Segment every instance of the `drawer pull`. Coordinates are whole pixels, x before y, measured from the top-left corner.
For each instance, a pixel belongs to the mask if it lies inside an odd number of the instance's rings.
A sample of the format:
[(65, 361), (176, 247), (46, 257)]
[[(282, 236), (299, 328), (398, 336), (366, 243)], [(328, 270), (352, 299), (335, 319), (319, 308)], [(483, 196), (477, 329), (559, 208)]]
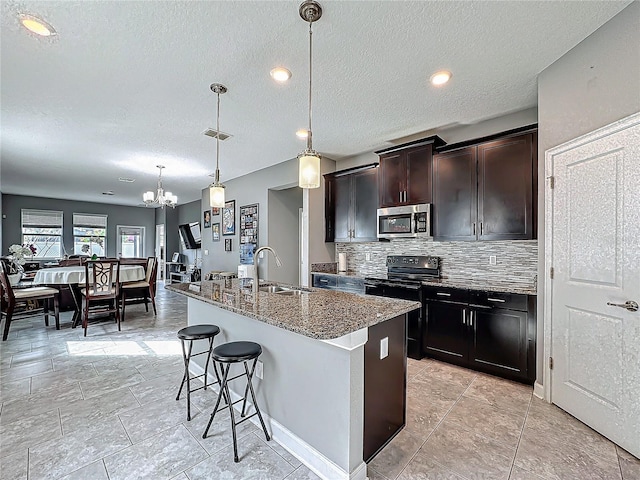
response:
[(452, 295), (450, 293), (438, 292), (437, 291), (436, 295), (440, 296), (444, 296), (449, 297)]
[(491, 298), (487, 298), (488, 301), (495, 302), (504, 303), (507, 302), (503, 299)]

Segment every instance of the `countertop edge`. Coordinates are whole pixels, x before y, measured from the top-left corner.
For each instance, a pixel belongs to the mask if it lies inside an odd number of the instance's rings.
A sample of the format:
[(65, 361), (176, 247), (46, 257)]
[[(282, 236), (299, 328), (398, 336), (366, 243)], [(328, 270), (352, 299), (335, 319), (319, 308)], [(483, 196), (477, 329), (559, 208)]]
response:
[[(319, 333), (313, 330), (307, 330), (299, 328), (295, 328), (283, 321), (276, 319), (259, 315), (253, 312), (211, 299), (203, 296), (198, 292), (192, 291), (188, 289), (190, 284), (184, 283), (180, 283), (175, 285), (166, 285), (165, 288), (170, 291), (189, 297), (231, 312), (240, 315), (295, 333), (311, 338), (319, 340), (334, 340), (362, 329), (368, 328), (375, 325), (412, 311), (421, 307), (420, 302), (415, 302), (403, 300), (393, 300), (397, 305), (389, 315), (376, 314), (376, 318), (364, 321), (357, 328), (342, 330), (336, 330), (330, 334)], [(312, 288), (304, 290), (319, 291), (325, 294), (352, 295), (361, 299), (365, 296), (343, 292), (337, 292), (329, 290)], [(187, 288), (178, 288), (179, 285), (187, 285)], [(273, 294), (257, 293), (260, 295), (271, 295)], [(405, 306), (399, 306), (399, 302), (406, 304)], [(381, 300), (384, 297), (374, 297)]]

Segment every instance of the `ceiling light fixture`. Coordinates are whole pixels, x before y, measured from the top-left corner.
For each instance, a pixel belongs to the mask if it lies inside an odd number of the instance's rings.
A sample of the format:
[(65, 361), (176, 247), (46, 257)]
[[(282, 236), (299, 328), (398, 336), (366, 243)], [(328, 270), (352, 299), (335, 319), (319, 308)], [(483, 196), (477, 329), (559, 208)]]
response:
[(450, 71), (442, 70), (444, 71), (439, 71), (433, 74), (430, 78), (430, 82), (435, 86), (440, 86), (446, 84), (450, 79), (452, 75)]
[(165, 192), (163, 188), (162, 181), (162, 171), (165, 167), (162, 165), (156, 165), (156, 167), (160, 169), (157, 185), (157, 192), (154, 198), (154, 192), (148, 191), (143, 194), (143, 200), (146, 206), (155, 205), (160, 205), (163, 209), (165, 205), (175, 208), (177, 201), (177, 197), (170, 192)]
[(36, 34), (40, 36), (52, 36), (57, 34), (54, 28), (48, 23), (43, 20), (32, 15), (26, 14), (19, 14), (19, 20), (22, 25), (31, 32)]
[(299, 163), (299, 187), (307, 189), (316, 188), (320, 187), (320, 155), (312, 148), (312, 46), (312, 24), (322, 17), (322, 9), (319, 3), (314, 0), (306, 0), (299, 6), (299, 13), (301, 18), (309, 23), (309, 91), (308, 114), (309, 126), (308, 124), (307, 147), (303, 152), (298, 155)]
[(225, 205), (225, 186), (220, 182), (219, 161), (220, 128), (219, 124), (220, 110), (220, 94), (223, 94), (227, 92), (227, 88), (221, 84), (216, 83), (211, 84), (210, 88), (217, 96), (217, 111), (216, 136), (216, 167), (214, 181), (209, 187), (210, 205), (212, 207), (223, 208)]
[(270, 71), (270, 75), (276, 82), (283, 83), (289, 80), (292, 76), (291, 71), (283, 67), (276, 67)]
[(296, 131), (296, 135), (298, 138), (305, 139), (308, 137), (308, 130), (306, 129), (300, 129)]

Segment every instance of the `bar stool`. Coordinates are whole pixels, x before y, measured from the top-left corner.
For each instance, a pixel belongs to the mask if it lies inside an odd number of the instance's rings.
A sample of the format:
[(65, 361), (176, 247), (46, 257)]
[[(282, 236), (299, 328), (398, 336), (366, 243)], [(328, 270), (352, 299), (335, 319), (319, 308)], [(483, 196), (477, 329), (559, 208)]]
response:
[[(262, 352), (262, 345), (252, 342), (240, 341), (219, 345), (213, 351), (214, 369), (220, 385), (220, 390), (215, 407), (202, 438), (206, 438), (210, 427), (219, 408), (223, 395), (227, 404), (219, 410), (229, 408), (231, 421), (234, 452), (234, 462), (239, 462), (237, 448), (236, 426), (257, 415), (264, 431), (267, 442), (270, 438), (256, 400), (252, 383), (252, 379), (258, 358)], [(246, 375), (247, 381), (244, 397), (232, 403), (231, 399), (228, 382)], [(244, 362), (244, 372), (230, 378), (228, 377), (231, 364)], [(256, 412), (247, 417), (245, 413), (247, 398), (250, 392)], [(242, 420), (236, 422), (233, 405), (241, 401), (243, 402), (241, 413)], [(221, 380), (215, 362), (220, 363)], [(250, 369), (248, 365), (250, 360), (254, 360)]]
[[(178, 331), (177, 336), (181, 340), (185, 370), (183, 377), (176, 399), (179, 400), (185, 381), (187, 384), (187, 420), (191, 421), (190, 408), (190, 394), (195, 391), (202, 389), (207, 389), (208, 383), (208, 367), (212, 353), (214, 337), (220, 333), (220, 328), (215, 325), (206, 325), (194, 325), (186, 327)], [(189, 371), (189, 364), (192, 357), (207, 354), (207, 361), (206, 359), (204, 374), (191, 377)], [(209, 349), (192, 355), (193, 340), (204, 340), (209, 339)], [(190, 385), (190, 381), (204, 376), (204, 386), (192, 389)], [(188, 349), (185, 348), (185, 341), (189, 341)]]

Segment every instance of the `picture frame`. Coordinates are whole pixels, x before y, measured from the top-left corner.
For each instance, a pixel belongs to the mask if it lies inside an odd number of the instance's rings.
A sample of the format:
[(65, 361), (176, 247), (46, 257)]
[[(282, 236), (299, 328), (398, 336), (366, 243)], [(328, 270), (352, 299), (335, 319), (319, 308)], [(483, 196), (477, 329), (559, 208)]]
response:
[(212, 241), (215, 242), (219, 242), (220, 240), (220, 224), (218, 221), (217, 223), (213, 223), (211, 227), (212, 229)]
[(172, 256), (172, 263), (178, 263), (180, 260), (180, 253), (178, 252), (174, 252)]
[(232, 239), (230, 238), (226, 239), (225, 240), (225, 251), (227, 252), (231, 252), (232, 250)]
[(203, 212), (203, 228), (210, 228), (211, 226), (211, 211), (208, 209)]
[(231, 200), (226, 202), (222, 212), (222, 229), (223, 227), (222, 235), (235, 235), (235, 200)]
[(214, 207), (210, 210), (212, 211), (212, 216), (215, 216), (220, 215), (220, 208), (218, 207)]
[(258, 247), (258, 221), (259, 203), (239, 207), (240, 222), (239, 227), (239, 238), (240, 264), (253, 264), (253, 254)]

